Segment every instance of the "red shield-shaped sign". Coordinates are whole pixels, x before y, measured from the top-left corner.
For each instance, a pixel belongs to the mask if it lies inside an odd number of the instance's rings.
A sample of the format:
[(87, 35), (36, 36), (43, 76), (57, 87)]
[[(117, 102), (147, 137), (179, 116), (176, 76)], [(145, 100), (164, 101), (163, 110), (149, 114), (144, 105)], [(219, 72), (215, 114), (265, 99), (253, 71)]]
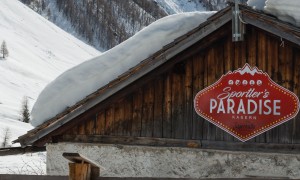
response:
[(269, 75), (256, 67), (252, 68), (247, 64), (242, 68), (231, 72), (231, 71), (224, 75), (215, 83), (199, 92), (195, 97), (194, 102), (195, 109), (198, 114), (207, 120), (244, 142), (260, 134), (285, 122), (295, 117), (299, 110), (299, 102), (298, 98), (294, 93), (280, 86), (270, 79)]

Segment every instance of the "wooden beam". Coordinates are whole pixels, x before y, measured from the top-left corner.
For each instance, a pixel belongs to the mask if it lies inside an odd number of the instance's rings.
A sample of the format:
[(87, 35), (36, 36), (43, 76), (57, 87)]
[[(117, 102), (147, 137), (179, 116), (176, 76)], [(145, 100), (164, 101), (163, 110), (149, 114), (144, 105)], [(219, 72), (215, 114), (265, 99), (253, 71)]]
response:
[(4, 148), (0, 148), (0, 156), (13, 155), (29, 153), (40, 152), (46, 151), (46, 147), (45, 146), (41, 147), (31, 146), (27, 146), (29, 147), (16, 147)]
[[(6, 174), (0, 174), (0, 179), (3, 180), (17, 180), (15, 179), (24, 180), (64, 180), (68, 180), (68, 176), (63, 176), (37, 175), (24, 175)], [(98, 177), (93, 179), (98, 180), (181, 180), (179, 179), (188, 180), (199, 180), (199, 178), (170, 178), (152, 177)], [(221, 178), (209, 178), (207, 180), (218, 180)], [(260, 179), (265, 180), (267, 178), (262, 178)], [(255, 178), (255, 180), (257, 180), (257, 178)], [(203, 179), (201, 180), (205, 180), (206, 179)], [(258, 178), (259, 179), (261, 178)]]
[(113, 136), (91, 135), (62, 135), (59, 141), (62, 142), (74, 142), (95, 143), (113, 144), (130, 145), (134, 145), (153, 146), (174, 147), (181, 147), (200, 148), (201, 144), (199, 140), (191, 140), (175, 139), (161, 138), (139, 137), (135, 137)]
[(162, 138), (140, 137), (132, 137), (116, 136), (86, 135), (63, 135), (58, 138), (60, 143), (61, 142), (88, 143), (101, 143), (106, 144), (129, 145), (156, 146), (159, 147), (187, 147), (192, 148), (213, 149), (220, 150), (243, 151), (270, 152), (279, 153), (300, 153), (300, 144), (290, 144), (268, 143), (241, 142), (210, 141), (208, 140), (190, 140), (176, 139)]
[(287, 153), (291, 154), (292, 153), (297, 153), (297, 155), (300, 151), (300, 144), (284, 144), (266, 143), (262, 143), (242, 142), (232, 142), (216, 141), (212, 141), (202, 140), (201, 143), (201, 148), (206, 149), (226, 150), (237, 151), (245, 151), (266, 152), (283, 153)]
[(97, 164), (91, 160), (90, 160), (86, 157), (78, 153), (63, 153), (63, 155), (62, 156), (70, 161), (74, 163), (86, 163), (91, 164), (92, 167), (99, 167), (101, 166)]

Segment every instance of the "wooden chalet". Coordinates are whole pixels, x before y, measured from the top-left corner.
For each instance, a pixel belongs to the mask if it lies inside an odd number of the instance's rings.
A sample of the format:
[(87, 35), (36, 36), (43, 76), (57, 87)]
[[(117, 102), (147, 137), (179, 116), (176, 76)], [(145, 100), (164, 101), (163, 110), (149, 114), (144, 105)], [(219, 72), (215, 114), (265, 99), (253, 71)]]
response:
[(230, 150), (280, 151), (299, 152), (300, 148), (300, 115), (289, 121), (244, 143), (200, 117), (195, 111), (193, 105), (194, 97), (199, 91), (215, 82), (225, 73), (243, 67), (245, 63), (255, 66), (268, 73), (274, 81), (300, 96), (300, 28), (281, 21), (274, 17), (246, 6), (240, 5), (239, 25), (243, 32), (243, 37), (241, 41), (233, 42), (233, 20), (232, 5), (218, 12), (196, 28), (167, 45), (147, 59), (142, 59), (139, 64), (79, 102), (56, 116), (20, 137), (14, 142), (19, 142), (23, 147), (30, 146), (45, 146), (49, 143), (54, 144), (63, 142), (76, 143), (111, 144), (176, 147), (203, 148)]

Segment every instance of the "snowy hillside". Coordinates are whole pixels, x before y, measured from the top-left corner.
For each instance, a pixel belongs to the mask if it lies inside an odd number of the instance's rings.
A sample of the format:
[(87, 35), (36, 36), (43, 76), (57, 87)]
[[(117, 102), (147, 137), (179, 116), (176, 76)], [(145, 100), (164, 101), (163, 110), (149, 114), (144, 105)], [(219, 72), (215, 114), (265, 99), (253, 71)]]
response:
[(164, 11), (160, 9), (154, 1), (128, 0), (88, 1), (84, 0), (71, 0), (67, 1), (55, 0), (20, 0), (39, 13), (63, 29), (97, 48), (101, 50), (107, 50), (132, 36), (142, 28), (148, 25), (155, 20), (167, 15)]
[(163, 9), (169, 14), (175, 14), (185, 12), (202, 11), (206, 11), (206, 10), (203, 6), (203, 5), (200, 1), (196, 1), (178, 0), (155, 0), (159, 5), (162, 9)]
[(184, 12), (188, 12), (212, 10), (218, 10), (226, 6), (226, 0), (125, 0), (92, 1), (80, 0), (71, 0), (67, 1), (55, 0), (19, 0), (21, 1), (66, 31), (87, 42), (100, 50), (104, 49), (107, 50), (119, 44), (135, 34), (140, 30), (156, 20), (171, 14), (175, 14)]
[(5, 39), (10, 56), (5, 59), (0, 59), (0, 123), (0, 143), (2, 143), (4, 131), (8, 128), (10, 133), (10, 141), (15, 139), (32, 128), (29, 124), (22, 123), (17, 121), (20, 117), (21, 104), (24, 96), (28, 97), (30, 109), (32, 107), (42, 89), (51, 81), (64, 71), (84, 61), (100, 54), (100, 52), (89, 46), (83, 43), (54, 25), (17, 0), (1, 0), (0, 5), (0, 44)]

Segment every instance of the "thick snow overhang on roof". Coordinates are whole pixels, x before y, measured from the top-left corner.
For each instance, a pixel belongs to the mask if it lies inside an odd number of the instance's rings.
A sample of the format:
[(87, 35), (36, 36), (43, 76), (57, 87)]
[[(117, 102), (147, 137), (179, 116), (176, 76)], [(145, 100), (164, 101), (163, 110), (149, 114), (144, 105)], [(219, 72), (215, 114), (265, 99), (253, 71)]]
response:
[(261, 11), (254, 10), (250, 7), (246, 6), (241, 6), (242, 14), (241, 18), (245, 23), (250, 24), (264, 30), (280, 37), (283, 39), (287, 40), (294, 43), (298, 45), (300, 45), (300, 28), (286, 22), (284, 22), (271, 15), (269, 15)]
[[(180, 37), (179, 37), (148, 58), (143, 60), (137, 65), (121, 75), (98, 90), (91, 94), (63, 112), (57, 115), (51, 119), (38, 126), (24, 135), (19, 137), (19, 138), (13, 142), (20, 142), (22, 146), (35, 145), (44, 145), (47, 141), (43, 140), (43, 142), (36, 144), (37, 141), (45, 137), (65, 124), (69, 123), (73, 119), (84, 113), (87, 110), (102, 102), (117, 92), (138, 79), (155, 69), (169, 60), (173, 57), (207, 36), (230, 21), (232, 18), (232, 13), (230, 5), (209, 18), (203, 23), (196, 28)], [(240, 6), (242, 20), (249, 24), (253, 25), (296, 44), (300, 45), (300, 29), (286, 23), (282, 22), (275, 18), (260, 11), (253, 10), (252, 8), (245, 6)]]

